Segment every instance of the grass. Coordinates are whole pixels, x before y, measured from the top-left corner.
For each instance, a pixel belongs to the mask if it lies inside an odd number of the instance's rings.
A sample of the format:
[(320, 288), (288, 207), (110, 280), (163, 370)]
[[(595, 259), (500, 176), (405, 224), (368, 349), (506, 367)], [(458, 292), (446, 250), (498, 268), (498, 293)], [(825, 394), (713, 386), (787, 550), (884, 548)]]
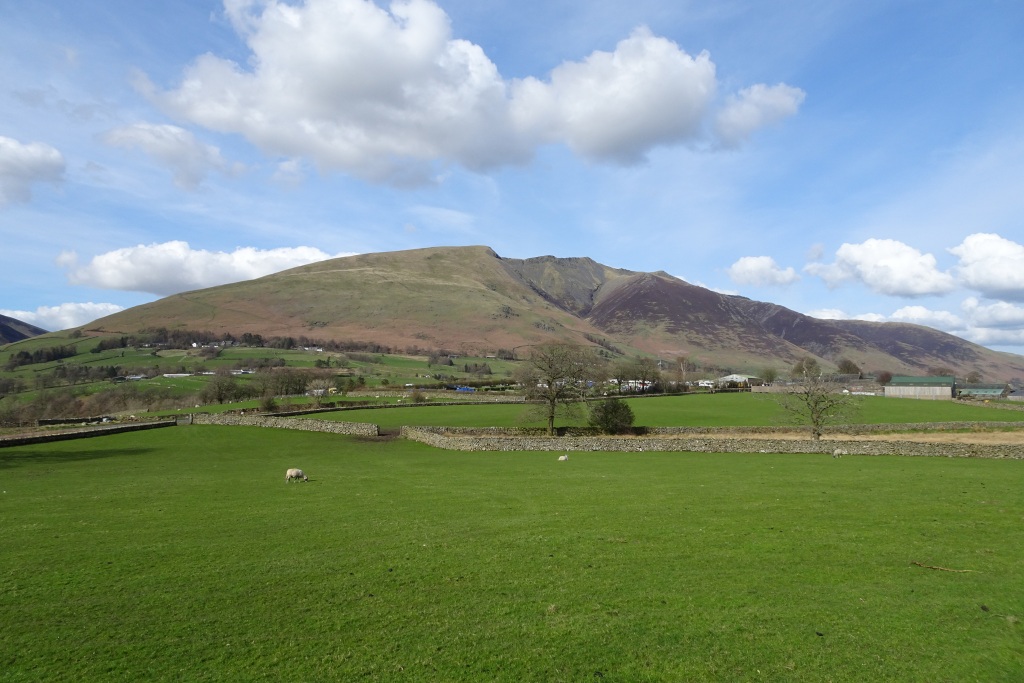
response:
[[(792, 422), (773, 400), (762, 395), (747, 393), (700, 394), (626, 399), (635, 413), (635, 425), (651, 427), (672, 426), (792, 426)], [(355, 410), (318, 414), (314, 418), (373, 423), (388, 429), (407, 426), (500, 427), (543, 426), (543, 420), (522, 420), (526, 409), (523, 405), (482, 403), (478, 405), (456, 406), (417, 406), (406, 409), (380, 410)], [(980, 406), (956, 404), (950, 401), (932, 401), (887, 399), (880, 397), (858, 397), (859, 410), (852, 422), (860, 424), (972, 421), (983, 422), (1020, 422), (1024, 428), (1024, 412), (992, 409)], [(556, 420), (558, 426), (587, 424), (585, 409), (577, 420)]]
[[(1024, 498), (1024, 462), (963, 459), (760, 455), (578, 453), (562, 464), (551, 453), (469, 454), (433, 450), (421, 444), (252, 428), (183, 427), (79, 441), (0, 450), (0, 615), (0, 681), (113, 680), (700, 681), (979, 681), (1024, 679)], [(303, 466), (312, 481), (285, 485), (283, 471)], [(915, 562), (971, 572), (946, 572), (911, 565)]]

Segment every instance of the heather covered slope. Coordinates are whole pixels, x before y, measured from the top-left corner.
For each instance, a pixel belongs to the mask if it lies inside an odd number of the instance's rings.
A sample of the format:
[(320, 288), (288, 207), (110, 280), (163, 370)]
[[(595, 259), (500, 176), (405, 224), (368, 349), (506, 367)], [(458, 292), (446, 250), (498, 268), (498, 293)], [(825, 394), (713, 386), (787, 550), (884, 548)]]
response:
[(47, 333), (43, 329), (11, 317), (0, 315), (0, 345), (10, 343)]
[(815, 319), (774, 304), (720, 294), (662, 273), (640, 273), (602, 265), (588, 258), (503, 259), (486, 246), (423, 249), (360, 255), (315, 263), (254, 280), (180, 294), (99, 319), (83, 329), (104, 333), (125, 333), (160, 327), (227, 333), (371, 342), (397, 349), (445, 349), (484, 354), (555, 340), (589, 343), (600, 339), (628, 353), (644, 352), (668, 359), (684, 356), (701, 364), (755, 373), (766, 367), (787, 368), (804, 355), (814, 355), (827, 366), (848, 358), (867, 372), (885, 370), (898, 374), (920, 374), (931, 368), (949, 368), (962, 377), (976, 370), (990, 382), (1024, 377), (1024, 357), (993, 351), (948, 334), (917, 325)]

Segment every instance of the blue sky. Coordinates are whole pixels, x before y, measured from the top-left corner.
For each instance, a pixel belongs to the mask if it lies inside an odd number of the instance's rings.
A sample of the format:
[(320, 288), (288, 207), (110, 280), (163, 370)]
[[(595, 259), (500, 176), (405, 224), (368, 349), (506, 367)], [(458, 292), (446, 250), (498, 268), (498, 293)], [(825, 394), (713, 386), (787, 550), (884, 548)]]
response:
[(711, 1), (417, 0), (386, 4), (355, 0), (238, 0), (155, 3), (132, 0), (0, 1), (0, 313), (58, 330), (173, 293), (258, 276), (332, 256), (436, 246), (489, 245), (504, 257), (581, 256), (634, 271), (663, 271), (708, 288), (780, 304), (814, 316), (922, 323), (997, 349), (1024, 354), (1024, 40), (1024, 5), (1016, 0)]

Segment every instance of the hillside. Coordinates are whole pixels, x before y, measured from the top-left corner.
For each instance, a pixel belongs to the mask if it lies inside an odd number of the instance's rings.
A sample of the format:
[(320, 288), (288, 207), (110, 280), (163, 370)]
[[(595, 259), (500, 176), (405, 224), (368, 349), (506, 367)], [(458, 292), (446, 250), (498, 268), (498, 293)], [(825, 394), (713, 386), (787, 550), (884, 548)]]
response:
[(46, 330), (7, 316), (0, 315), (0, 345), (6, 344), (47, 333)]
[(768, 366), (786, 369), (802, 356), (814, 354), (828, 366), (845, 357), (867, 371), (887, 370), (899, 374), (922, 373), (933, 367), (947, 367), (964, 376), (975, 370), (991, 381), (1024, 377), (1024, 356), (999, 353), (921, 325), (814, 319), (778, 305), (720, 294), (662, 273), (640, 273), (606, 266), (587, 258), (505, 259), (485, 246), (425, 249), (360, 255), (311, 264), (258, 279), (179, 294), (102, 318), (81, 329), (88, 333), (130, 333), (158, 327), (224, 333), (372, 342), (397, 349), (444, 349), (481, 354), (518, 349), (546, 341), (606, 342), (628, 353), (646, 352), (669, 360), (684, 357), (701, 364), (754, 373)]

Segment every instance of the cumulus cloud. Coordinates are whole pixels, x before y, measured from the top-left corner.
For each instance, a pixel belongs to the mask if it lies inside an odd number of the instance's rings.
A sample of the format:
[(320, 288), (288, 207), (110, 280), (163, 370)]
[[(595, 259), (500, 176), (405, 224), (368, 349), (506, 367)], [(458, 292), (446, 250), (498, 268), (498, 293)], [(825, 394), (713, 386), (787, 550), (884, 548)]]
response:
[(947, 311), (929, 309), (922, 306), (916, 305), (901, 308), (895, 311), (889, 318), (894, 321), (912, 323), (945, 330), (952, 330), (962, 328), (965, 322), (957, 315)]
[(815, 318), (829, 320), (843, 320), (849, 317), (843, 310), (830, 308), (831, 309), (817, 309), (806, 312), (806, 315)]
[(1017, 328), (1024, 331), (1024, 307), (1005, 302), (996, 302), (988, 304), (984, 304), (974, 297), (970, 297), (963, 302), (961, 307), (972, 326), (980, 327), (1012, 329)]
[(170, 241), (115, 250), (93, 257), (89, 263), (80, 266), (76, 253), (66, 251), (58, 258), (58, 264), (67, 269), (69, 283), (99, 288), (146, 292), (163, 296), (184, 291), (251, 279), (314, 262), (351, 254), (328, 254), (314, 247), (300, 247), (263, 250), (249, 247), (238, 248), (232, 252), (215, 252), (193, 249), (185, 241)]
[(799, 276), (792, 267), (782, 268), (771, 257), (765, 256), (751, 257), (747, 256), (739, 259), (728, 268), (728, 276), (736, 283), (757, 286), (777, 286), (788, 285), (799, 280)]
[(104, 143), (115, 147), (139, 149), (170, 170), (174, 175), (175, 183), (182, 189), (195, 190), (208, 173), (214, 170), (225, 172), (229, 169), (218, 148), (201, 142), (190, 132), (175, 125), (139, 123), (110, 130), (101, 137)]
[(41, 182), (58, 183), (62, 181), (65, 168), (65, 161), (62, 154), (52, 146), (42, 143), (22, 143), (11, 138), (0, 136), (0, 207), (15, 203), (27, 202), (31, 200), (31, 190), (33, 185)]
[(754, 131), (766, 126), (774, 124), (796, 113), (805, 98), (805, 93), (800, 89), (782, 83), (772, 86), (757, 84), (728, 97), (726, 105), (717, 115), (715, 125), (719, 140), (726, 146), (734, 147), (746, 141)]
[(979, 233), (967, 236), (960, 245), (948, 250), (959, 258), (959, 265), (953, 270), (964, 285), (977, 291), (990, 298), (1007, 299), (1014, 301), (1024, 301), (1024, 246), (995, 234)]
[(588, 158), (628, 164), (640, 161), (653, 146), (695, 138), (716, 91), (716, 69), (706, 51), (693, 58), (668, 39), (655, 36), (646, 28), (639, 28), (628, 38), (618, 43), (614, 52), (596, 51), (581, 62), (566, 62), (553, 70), (548, 83), (529, 77), (514, 84), (512, 108), (514, 122), (533, 136), (547, 142), (564, 141), (571, 149)]
[(65, 303), (54, 306), (41, 306), (34, 311), (0, 310), (0, 314), (11, 317), (47, 330), (62, 330), (80, 326), (102, 317), (124, 310), (122, 306), (110, 303)]
[(891, 296), (914, 297), (943, 294), (952, 291), (956, 285), (952, 275), (938, 269), (934, 255), (924, 253), (899, 241), (888, 239), (869, 239), (860, 244), (845, 243), (837, 250), (835, 262), (831, 264), (815, 263), (808, 264), (804, 269), (808, 273), (820, 277), (832, 288), (848, 281), (859, 281), (875, 292)]
[[(707, 53), (691, 56), (674, 43), (640, 27), (609, 52), (597, 50), (580, 61), (566, 61), (544, 78), (505, 79), (479, 45), (453, 37), (449, 17), (433, 0), (396, 0), (385, 10), (370, 0), (306, 0), (294, 4), (278, 0), (225, 0), (226, 14), (252, 54), (244, 65), (210, 54), (199, 56), (187, 67), (177, 87), (164, 91), (141, 78), (138, 85), (165, 111), (181, 119), (217, 131), (240, 134), (265, 152), (281, 157), (309, 159), (322, 170), (341, 170), (369, 180), (408, 185), (430, 181), (438, 175), (436, 165), (454, 163), (476, 171), (529, 160), (539, 144), (564, 144), (591, 160), (634, 164), (659, 145), (699, 141), (712, 114), (717, 86), (715, 67)], [(729, 100), (720, 127), (733, 143), (797, 110), (804, 93), (782, 84), (752, 86)]]

